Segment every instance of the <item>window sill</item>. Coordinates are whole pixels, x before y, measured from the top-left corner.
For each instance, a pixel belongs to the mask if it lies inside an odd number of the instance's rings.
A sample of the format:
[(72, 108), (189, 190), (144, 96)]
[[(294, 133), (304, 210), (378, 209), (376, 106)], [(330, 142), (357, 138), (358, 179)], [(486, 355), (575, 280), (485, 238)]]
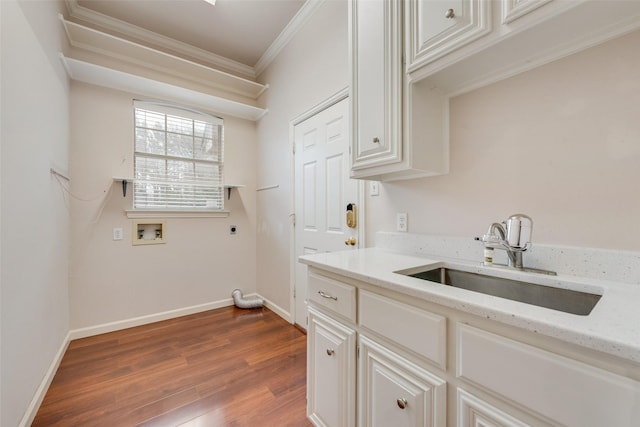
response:
[(140, 210), (125, 210), (128, 219), (153, 218), (225, 218), (229, 216), (230, 212), (228, 211), (205, 211), (183, 210), (152, 210), (148, 211)]

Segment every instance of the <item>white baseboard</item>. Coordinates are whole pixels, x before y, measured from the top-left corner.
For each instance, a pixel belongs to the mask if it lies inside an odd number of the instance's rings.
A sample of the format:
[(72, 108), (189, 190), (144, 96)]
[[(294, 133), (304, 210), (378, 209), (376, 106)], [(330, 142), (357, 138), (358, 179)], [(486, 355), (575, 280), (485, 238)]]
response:
[(293, 320), (291, 314), (274, 303), (267, 299), (263, 297), (261, 297), (264, 301), (264, 306), (274, 312), (279, 316), (285, 320), (290, 323), (293, 323)]
[(233, 300), (230, 298), (222, 300), (162, 312), (123, 320), (104, 324), (72, 330), (70, 332), (71, 340), (92, 336), (115, 331), (156, 322), (201, 312), (233, 305)]
[[(69, 331), (36, 392), (18, 427), (27, 427), (31, 425), (60, 364), (69, 344), (72, 340), (106, 333), (174, 318), (197, 313), (233, 305), (233, 300), (231, 298), (222, 300), (153, 314), (94, 326), (76, 329)], [(265, 307), (273, 311), (278, 315), (290, 323), (292, 323), (292, 319), (290, 313), (280, 307), (267, 299), (263, 298)], [(257, 294), (252, 294), (248, 297), (255, 296), (260, 296)]]
[(22, 419), (18, 425), (20, 427), (28, 427), (32, 424), (43, 401), (50, 385), (54, 377), (71, 340), (69, 331), (67, 334), (49, 367), (40, 385), (36, 391), (33, 398), (28, 407)]

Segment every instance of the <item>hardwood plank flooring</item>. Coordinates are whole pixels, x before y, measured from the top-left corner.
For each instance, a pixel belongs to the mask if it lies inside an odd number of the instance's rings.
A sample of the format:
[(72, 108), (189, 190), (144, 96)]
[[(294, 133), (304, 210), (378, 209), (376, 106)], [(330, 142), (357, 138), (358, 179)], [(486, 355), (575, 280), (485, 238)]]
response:
[(251, 426), (312, 426), (306, 417), (306, 335), (267, 309), (240, 310), (233, 306), (73, 341), (64, 356), (32, 426), (94, 426), (98, 427), (143, 426), (180, 426), (184, 427)]

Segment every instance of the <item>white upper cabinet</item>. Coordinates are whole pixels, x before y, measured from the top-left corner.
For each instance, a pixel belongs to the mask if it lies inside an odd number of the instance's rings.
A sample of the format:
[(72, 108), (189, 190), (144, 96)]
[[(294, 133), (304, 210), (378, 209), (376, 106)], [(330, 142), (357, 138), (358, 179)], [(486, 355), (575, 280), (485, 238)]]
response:
[(409, 0), (406, 4), (406, 39), (407, 49), (406, 70), (410, 72), (490, 32), (490, 2), (481, 0)]
[(386, 181), (444, 174), (449, 170), (449, 98), (504, 79), (569, 55), (640, 28), (640, 0), (578, 0), (572, 1), (538, 0), (349, 0), (349, 30), (350, 40), (352, 120), (351, 177)]
[(443, 127), (440, 115), (443, 109), (442, 98), (438, 97), (431, 100), (431, 104), (422, 109), (427, 114), (421, 124), (434, 129), (438, 134), (434, 139), (432, 130), (422, 136), (430, 140), (425, 144), (421, 138), (415, 140), (404, 135), (406, 124), (403, 120), (406, 103), (403, 66), (403, 0), (356, 0), (349, 2), (351, 69), (352, 147), (351, 152), (352, 161), (351, 178), (384, 180), (405, 179), (444, 173), (448, 171), (448, 150), (442, 145), (445, 140), (440, 137)]
[[(450, 1), (410, 0), (405, 19), (405, 46), (407, 58), (407, 66), (405, 78), (412, 83), (428, 78), (430, 86), (449, 96), (455, 96), (498, 81), (569, 55), (640, 28), (640, 1), (611, 0), (607, 1), (591, 0), (572, 1), (544, 0), (450, 0), (463, 8), (459, 15), (453, 5), (444, 11), (431, 9), (447, 7)], [(441, 21), (442, 14), (449, 14), (449, 9), (453, 10), (451, 27), (439, 27), (428, 20)]]
[(503, 0), (502, 17), (501, 23), (506, 24), (510, 23), (543, 5), (553, 0)]
[(362, 177), (367, 175), (362, 172), (373, 166), (392, 165), (402, 161), (401, 132), (402, 37), (401, 26), (401, 1), (367, 0), (349, 2), (351, 30), (350, 34), (352, 86), (352, 118), (353, 122), (352, 149), (352, 177)]

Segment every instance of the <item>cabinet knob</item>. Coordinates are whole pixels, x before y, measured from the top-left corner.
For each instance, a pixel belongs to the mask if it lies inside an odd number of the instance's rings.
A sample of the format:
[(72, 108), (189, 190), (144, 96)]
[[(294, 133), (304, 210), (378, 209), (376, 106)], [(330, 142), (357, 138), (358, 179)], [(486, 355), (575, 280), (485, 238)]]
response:
[(374, 137), (372, 141), (374, 142), (372, 143), (380, 143), (380, 141), (379, 137)]
[(408, 404), (407, 400), (403, 398), (399, 398), (398, 400), (397, 398), (397, 404), (400, 409), (404, 410), (408, 405)]
[(326, 352), (328, 356), (331, 356), (335, 354), (335, 353), (334, 349), (330, 348), (327, 348)]
[(455, 13), (454, 9), (448, 9), (445, 15), (445, 16), (447, 19), (451, 19), (455, 17)]

